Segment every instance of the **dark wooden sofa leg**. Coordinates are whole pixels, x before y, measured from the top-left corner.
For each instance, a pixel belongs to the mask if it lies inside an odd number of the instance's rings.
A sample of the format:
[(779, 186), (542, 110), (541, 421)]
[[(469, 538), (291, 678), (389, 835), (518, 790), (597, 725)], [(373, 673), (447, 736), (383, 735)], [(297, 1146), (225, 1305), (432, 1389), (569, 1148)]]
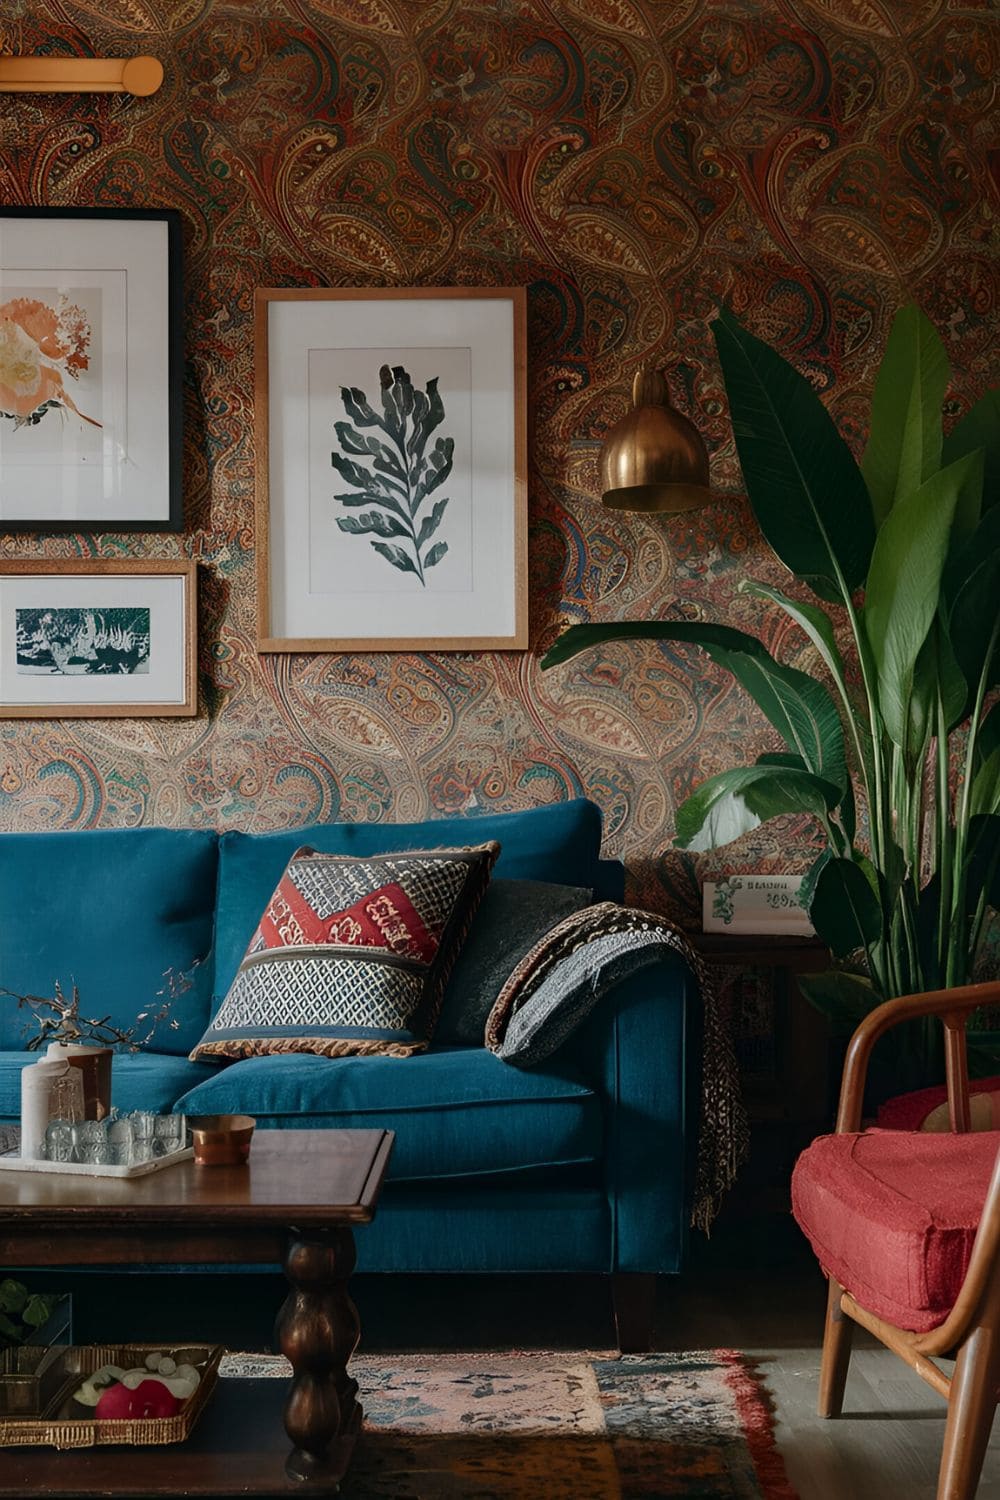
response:
[(657, 1276), (652, 1273), (614, 1273), (612, 1277), (612, 1294), (618, 1346), (622, 1353), (648, 1352), (652, 1346)]

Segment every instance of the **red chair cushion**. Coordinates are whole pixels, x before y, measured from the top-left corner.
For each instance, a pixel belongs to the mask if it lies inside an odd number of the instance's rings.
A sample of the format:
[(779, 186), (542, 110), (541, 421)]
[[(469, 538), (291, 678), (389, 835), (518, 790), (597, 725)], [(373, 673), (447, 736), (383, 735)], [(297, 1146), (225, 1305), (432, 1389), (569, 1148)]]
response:
[(792, 1177), (792, 1211), (825, 1271), (837, 1279), (866, 1309), (903, 1329), (924, 1333), (943, 1322), (954, 1304), (967, 1271), (974, 1238), (1000, 1142), (1000, 1131), (941, 1135), (875, 1129), (862, 1133), (819, 1137), (800, 1156)]
[[(946, 1086), (940, 1085), (896, 1096), (886, 1101), (878, 1107), (877, 1122), (879, 1127), (900, 1130), (920, 1130), (930, 1114), (947, 1100)], [(984, 1093), (1000, 1097), (1000, 1076), (970, 1081), (970, 1095), (978, 1095)], [(994, 1099), (993, 1112), (994, 1123), (1000, 1125), (1000, 1112)]]

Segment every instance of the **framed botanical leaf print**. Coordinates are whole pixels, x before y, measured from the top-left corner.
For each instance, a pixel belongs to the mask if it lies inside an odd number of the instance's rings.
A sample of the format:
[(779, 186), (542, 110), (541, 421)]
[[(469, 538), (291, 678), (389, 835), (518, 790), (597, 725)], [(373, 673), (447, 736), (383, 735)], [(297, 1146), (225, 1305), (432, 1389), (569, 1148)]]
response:
[(511, 288), (391, 289), (258, 289), (256, 311), (256, 439), (259, 650), (263, 652), (523, 649), (527, 647), (526, 533), (525, 293)]

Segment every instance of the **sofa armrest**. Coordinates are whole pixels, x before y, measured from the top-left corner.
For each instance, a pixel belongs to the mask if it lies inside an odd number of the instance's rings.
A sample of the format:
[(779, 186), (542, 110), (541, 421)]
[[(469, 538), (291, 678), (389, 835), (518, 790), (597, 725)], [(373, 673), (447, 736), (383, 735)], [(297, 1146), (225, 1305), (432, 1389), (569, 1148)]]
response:
[(621, 982), (602, 998), (584, 1026), (562, 1046), (559, 1055), (572, 1059), (603, 1099), (605, 1114), (605, 1180), (612, 1227), (610, 1272), (677, 1272), (685, 1252), (694, 1183), (700, 1101), (701, 1003), (695, 978), (680, 955), (669, 955)]

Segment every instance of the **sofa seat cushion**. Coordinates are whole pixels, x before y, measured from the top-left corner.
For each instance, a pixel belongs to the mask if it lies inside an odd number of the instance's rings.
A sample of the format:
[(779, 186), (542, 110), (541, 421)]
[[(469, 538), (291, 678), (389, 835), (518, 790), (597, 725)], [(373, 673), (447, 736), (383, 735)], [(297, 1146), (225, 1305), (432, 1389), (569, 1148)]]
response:
[[(169, 1022), (158, 1025), (152, 1045), (159, 1051), (186, 1055), (202, 1035), (209, 1017), (212, 965), (206, 961), (212, 946), (217, 871), (218, 837), (211, 831), (142, 828), (3, 835), (0, 839), (0, 987), (18, 994), (51, 997), (57, 979), (68, 996), (75, 981), (79, 989), (82, 1016), (105, 1018), (123, 1030), (138, 1025), (140, 1037), (151, 1023), (136, 1020), (169, 997), (171, 974), (178, 992), (170, 1003)], [(0, 1048), (24, 1048), (27, 1015), (7, 998), (0, 1005)]]
[(598, 875), (602, 817), (597, 806), (580, 798), (520, 812), (431, 819), (421, 823), (334, 823), (269, 834), (226, 833), (219, 839), (219, 870), (215, 941), (215, 1006), (221, 1002), (233, 980), (261, 914), (284, 869), (297, 848), (307, 844), (321, 852), (358, 856), (378, 855), (396, 851), (460, 846), (496, 840), (502, 847), (494, 874), (505, 879), (528, 879), (592, 887)]
[(896, 1325), (914, 1332), (926, 1332), (942, 1323), (953, 1307), (968, 1268), (973, 1243), (1000, 1141), (1000, 1132), (943, 1135), (878, 1130), (820, 1137), (799, 1157), (792, 1179), (793, 1212), (823, 1267), (868, 1310)]
[(384, 1128), (397, 1132), (389, 1174), (394, 1181), (435, 1180), (594, 1164), (602, 1157), (602, 1113), (599, 1099), (570, 1064), (529, 1073), (509, 1067), (484, 1049), (438, 1049), (403, 1060), (383, 1056), (328, 1058), (305, 1053), (247, 1059), (232, 1065), (190, 1090), (178, 1104), (187, 1113), (248, 1113), (263, 1127), (305, 1127)]
[[(211, 1078), (218, 1071), (213, 1065), (192, 1063), (185, 1058), (149, 1052), (115, 1054), (112, 1066), (112, 1102), (123, 1114), (139, 1109), (162, 1113), (170, 1112), (178, 1098), (201, 1081)], [(0, 1120), (17, 1121), (20, 1117), (20, 1079), (22, 1068), (39, 1060), (39, 1054), (22, 1051), (0, 1053)]]

